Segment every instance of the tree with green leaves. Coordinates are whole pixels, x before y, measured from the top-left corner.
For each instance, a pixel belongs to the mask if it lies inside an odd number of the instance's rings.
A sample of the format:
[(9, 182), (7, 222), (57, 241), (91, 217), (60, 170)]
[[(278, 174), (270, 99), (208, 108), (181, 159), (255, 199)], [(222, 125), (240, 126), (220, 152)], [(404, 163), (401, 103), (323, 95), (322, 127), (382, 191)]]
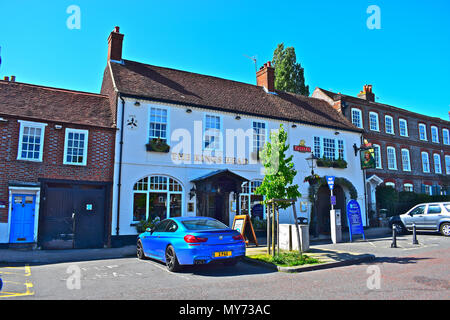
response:
[[(295, 199), (301, 197), (297, 184), (292, 184), (297, 172), (294, 167), (293, 159), (293, 155), (287, 157), (286, 153), (290, 147), (287, 143), (287, 133), (281, 123), (279, 129), (270, 133), (270, 142), (267, 142), (260, 152), (260, 158), (264, 167), (264, 178), (262, 183), (255, 191), (256, 194), (263, 195), (265, 196), (264, 204), (267, 204), (270, 199)], [(283, 209), (288, 208), (292, 204), (285, 202), (287, 203), (279, 203), (279, 207)]]
[(297, 63), (295, 49), (291, 47), (284, 48), (284, 43), (280, 43), (275, 50), (273, 56), (272, 65), (275, 69), (275, 89), (307, 96), (309, 96), (309, 86), (305, 84), (304, 72), (304, 68), (302, 68), (300, 63)]

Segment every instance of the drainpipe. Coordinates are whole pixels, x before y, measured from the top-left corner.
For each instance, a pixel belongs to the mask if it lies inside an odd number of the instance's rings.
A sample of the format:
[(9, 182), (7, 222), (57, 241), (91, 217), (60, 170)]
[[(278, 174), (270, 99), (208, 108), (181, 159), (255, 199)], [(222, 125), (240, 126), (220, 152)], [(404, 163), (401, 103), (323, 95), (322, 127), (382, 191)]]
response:
[(118, 195), (117, 204), (117, 213), (116, 230), (116, 234), (118, 237), (120, 228), (119, 226), (120, 218), (120, 212), (121, 190), (121, 185), (122, 165), (123, 143), (124, 121), (125, 100), (122, 97), (120, 93), (119, 92), (119, 97), (122, 102), (121, 126), (120, 131), (121, 129), (120, 136), (120, 140), (119, 145), (120, 143), (119, 152), (119, 162), (118, 177), (118, 181), (117, 185), (118, 189), (117, 197)]

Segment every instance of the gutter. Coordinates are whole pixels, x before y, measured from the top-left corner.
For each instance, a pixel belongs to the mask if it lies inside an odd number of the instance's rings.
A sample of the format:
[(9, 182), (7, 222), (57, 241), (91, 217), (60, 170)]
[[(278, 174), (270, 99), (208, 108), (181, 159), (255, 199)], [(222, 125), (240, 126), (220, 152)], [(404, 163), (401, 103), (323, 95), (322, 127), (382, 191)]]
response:
[(117, 237), (120, 233), (120, 228), (119, 224), (120, 220), (120, 211), (121, 189), (121, 183), (122, 169), (123, 147), (123, 141), (124, 123), (124, 119), (125, 101), (120, 93), (119, 94), (119, 98), (122, 102), (121, 122), (120, 143), (119, 141), (120, 146), (119, 151), (119, 162), (118, 181), (117, 186), (118, 190), (117, 197), (118, 195), (117, 202), (117, 211), (116, 232)]

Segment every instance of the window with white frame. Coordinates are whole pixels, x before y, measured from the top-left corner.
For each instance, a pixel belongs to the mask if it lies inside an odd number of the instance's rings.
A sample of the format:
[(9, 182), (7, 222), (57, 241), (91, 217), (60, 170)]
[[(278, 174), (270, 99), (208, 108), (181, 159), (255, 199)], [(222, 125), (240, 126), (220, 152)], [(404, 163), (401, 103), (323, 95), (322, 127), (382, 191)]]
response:
[(17, 160), (24, 160), (41, 162), (43, 158), (44, 139), (45, 133), (45, 127), (48, 124), (33, 122), (19, 120), (20, 125), (18, 151)]
[(406, 182), (403, 186), (403, 191), (408, 192), (412, 192), (414, 191), (413, 186), (413, 184), (407, 183)]
[(387, 157), (388, 169), (392, 170), (396, 170), (397, 169), (396, 158), (396, 151), (394, 147), (387, 147)]
[(446, 174), (450, 174), (450, 155), (445, 155), (444, 159), (445, 158), (446, 171)]
[(395, 190), (395, 183), (391, 182), (387, 182), (386, 181), (385, 186), (394, 188)]
[(448, 145), (450, 144), (449, 130), (448, 129), (444, 129), (442, 130), (443, 144)]
[(345, 149), (345, 145), (344, 140), (340, 139), (336, 139), (319, 137), (315, 136), (314, 139), (314, 155), (319, 158), (324, 158), (328, 159), (335, 160), (339, 159), (346, 160)]
[(435, 154), (433, 155), (434, 165), (435, 173), (440, 174), (442, 173), (441, 162), (441, 158), (439, 154)]
[(64, 155), (63, 164), (76, 165), (87, 165), (88, 136), (88, 130), (83, 130), (68, 128), (66, 128), (65, 135), (65, 140)]
[(162, 220), (171, 217), (177, 217), (182, 216), (183, 189), (180, 183), (174, 179), (166, 176), (155, 175), (146, 177), (136, 182), (133, 188), (133, 221), (137, 222), (144, 220), (149, 220), (154, 221), (155, 219)]
[(394, 134), (394, 129), (393, 118), (390, 116), (386, 115), (385, 118), (385, 132), (389, 134)]
[(265, 215), (265, 207), (263, 204), (264, 196), (255, 194), (255, 189), (262, 184), (262, 180), (253, 180), (249, 182), (244, 182), (242, 185), (242, 191), (240, 194), (240, 199), (239, 203), (240, 207), (240, 214), (249, 214), (253, 218), (257, 218), (264, 219)]
[(431, 136), (432, 142), (437, 143), (439, 143), (439, 141), (438, 128), (435, 126), (431, 126)]
[(426, 129), (426, 125), (421, 123), (418, 125), (419, 133), (419, 139), (422, 140), (426, 141), (427, 139)]
[(205, 121), (204, 144), (204, 150), (222, 150), (222, 145), (221, 120), (221, 116), (210, 115), (206, 114), (205, 117)]
[(422, 160), (422, 164), (423, 172), (425, 173), (429, 173), (430, 171), (430, 169), (429, 156), (427, 152), (422, 152), (421, 154)]
[(253, 121), (252, 125), (253, 129), (253, 152), (258, 152), (263, 149), (265, 142), (266, 144), (266, 140), (267, 132), (266, 123), (264, 122)]
[(323, 158), (330, 159), (335, 159), (336, 155), (336, 148), (335, 139), (324, 138), (323, 141)]
[(369, 115), (369, 126), (370, 130), (375, 131), (379, 131), (379, 117), (377, 113), (375, 112), (370, 112)]
[(410, 154), (409, 150), (407, 149), (401, 149), (402, 159), (402, 167), (403, 171), (411, 171)]
[(432, 186), (427, 184), (424, 185), (424, 190), (425, 194), (432, 195)]
[(373, 143), (374, 153), (375, 164), (377, 169), (381, 169), (382, 168), (381, 155), (381, 149), (380, 145), (374, 144)]
[(169, 144), (168, 138), (168, 110), (164, 108), (154, 107), (150, 107), (150, 114), (149, 137), (151, 139), (160, 139), (168, 144)]
[(399, 132), (400, 136), (407, 137), (408, 135), (408, 131), (407, 120), (403, 119), (399, 119)]
[(351, 111), (351, 118), (352, 122), (355, 126), (359, 128), (363, 128), (362, 117), (362, 112), (360, 109), (352, 108)]

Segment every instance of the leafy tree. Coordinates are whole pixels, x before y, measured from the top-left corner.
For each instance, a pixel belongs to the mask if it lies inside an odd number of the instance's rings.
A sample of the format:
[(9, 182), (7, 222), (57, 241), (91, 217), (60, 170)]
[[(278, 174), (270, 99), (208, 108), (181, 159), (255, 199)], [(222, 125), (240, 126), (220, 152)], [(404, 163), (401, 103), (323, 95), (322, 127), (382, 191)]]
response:
[[(286, 142), (287, 140), (287, 133), (284, 129), (283, 125), (280, 125), (280, 129), (271, 133), (270, 136), (270, 142), (267, 142), (264, 147), (260, 152), (260, 157), (264, 166), (265, 175), (262, 183), (255, 191), (256, 194), (263, 195), (265, 196), (264, 204), (267, 204), (270, 199), (295, 199), (301, 197), (297, 184), (292, 184), (297, 172), (294, 168), (293, 159), (293, 155), (287, 157), (286, 154), (290, 147)], [(287, 209), (292, 203), (279, 203), (278, 206), (283, 209)]]
[(305, 84), (304, 71), (299, 62), (297, 64), (295, 49), (291, 47), (284, 48), (284, 43), (280, 43), (276, 48), (273, 55), (272, 65), (275, 69), (275, 89), (307, 96), (309, 96), (309, 86)]

